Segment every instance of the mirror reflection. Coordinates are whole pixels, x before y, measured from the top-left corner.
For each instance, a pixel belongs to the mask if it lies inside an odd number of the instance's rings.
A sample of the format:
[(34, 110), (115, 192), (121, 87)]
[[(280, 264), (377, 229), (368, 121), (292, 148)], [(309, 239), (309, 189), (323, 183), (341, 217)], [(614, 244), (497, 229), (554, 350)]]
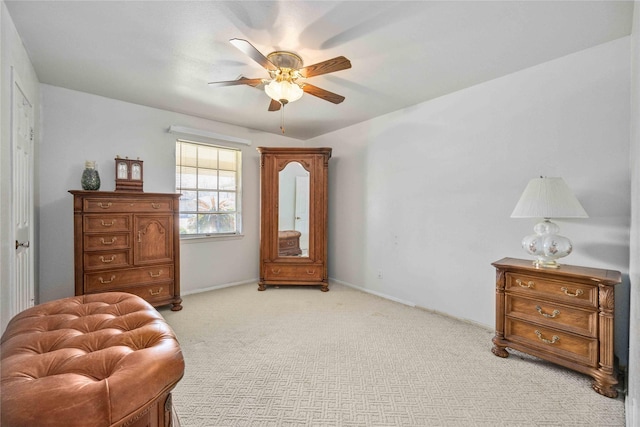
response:
[(309, 257), (309, 172), (298, 162), (290, 162), (279, 174), (279, 210), (278, 214), (279, 246), (279, 256)]

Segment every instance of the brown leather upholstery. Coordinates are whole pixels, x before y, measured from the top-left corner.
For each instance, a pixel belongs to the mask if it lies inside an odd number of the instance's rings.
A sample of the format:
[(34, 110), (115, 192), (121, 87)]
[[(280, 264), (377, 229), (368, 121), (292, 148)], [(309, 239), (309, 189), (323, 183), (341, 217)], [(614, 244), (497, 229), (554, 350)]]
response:
[(128, 293), (110, 292), (74, 297), (48, 302), (23, 311), (11, 320), (1, 340), (1, 425), (9, 427), (32, 426), (70, 426), (96, 427), (117, 425), (174, 387), (184, 374), (184, 362), (180, 347), (172, 330), (157, 311), (143, 299)]

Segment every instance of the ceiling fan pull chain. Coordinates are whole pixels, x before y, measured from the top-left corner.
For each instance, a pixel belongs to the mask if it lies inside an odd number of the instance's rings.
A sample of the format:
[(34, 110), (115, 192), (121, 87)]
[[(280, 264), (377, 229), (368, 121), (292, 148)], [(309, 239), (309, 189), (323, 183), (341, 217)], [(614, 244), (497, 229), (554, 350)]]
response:
[(283, 134), (285, 133), (284, 120), (284, 111), (285, 103), (282, 103), (281, 114), (281, 124), (280, 128)]

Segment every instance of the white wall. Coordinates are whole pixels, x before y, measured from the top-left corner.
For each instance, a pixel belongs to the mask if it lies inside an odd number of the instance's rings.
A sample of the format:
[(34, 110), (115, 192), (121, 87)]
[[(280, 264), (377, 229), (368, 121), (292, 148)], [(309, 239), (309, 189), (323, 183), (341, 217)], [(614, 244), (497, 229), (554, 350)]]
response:
[[(4, 2), (0, 2), (0, 9), (0, 155), (0, 328), (3, 332), (10, 318), (9, 297), (13, 280), (13, 267), (15, 251), (13, 235), (11, 215), (12, 185), (11, 162), (11, 128), (12, 94), (13, 79), (17, 78), (21, 83), (26, 96), (33, 103), (35, 118), (35, 135), (34, 154), (38, 157), (39, 123), (39, 83), (35, 72)], [(32, 248), (35, 259), (37, 263), (38, 248), (36, 242), (32, 242)], [(36, 181), (35, 186), (36, 195), (38, 190)], [(33, 226), (37, 228), (37, 223)]]
[[(586, 220), (558, 220), (562, 234), (572, 238), (575, 252), (565, 259), (565, 263), (620, 270), (627, 275), (629, 262), (630, 178), (628, 166), (629, 150), (629, 67), (630, 41), (627, 37), (332, 133), (313, 139), (313, 145), (334, 147), (330, 168), (329, 277), (377, 293), (490, 326), (494, 325), (495, 272), (490, 263), (504, 257), (528, 258), (520, 246), (521, 237), (532, 233), (533, 220), (510, 219), (511, 212), (529, 180), (540, 175), (564, 177), (591, 217)], [(628, 282), (617, 289), (617, 353), (626, 360), (628, 305)]]
[(116, 155), (144, 160), (144, 192), (175, 192), (175, 140), (179, 136), (166, 132), (171, 125), (180, 125), (251, 140), (252, 146), (228, 143), (232, 146), (241, 148), (243, 153), (243, 239), (205, 240), (181, 244), (181, 280), (182, 294), (226, 284), (258, 280), (259, 226), (259, 167), (257, 147), (263, 145), (304, 145), (299, 140), (128, 103), (48, 85), (42, 85), (43, 122), (41, 156), (41, 186), (40, 207), (41, 227), (40, 298), (44, 301), (70, 296), (74, 294), (73, 225), (72, 197), (67, 190), (81, 189), (80, 180), (85, 160), (96, 160), (101, 179), (101, 190), (113, 191), (115, 187), (114, 159)]
[(631, 285), (630, 298), (629, 341), (628, 386), (628, 395), (626, 401), (626, 415), (627, 427), (640, 426), (640, 169), (640, 16), (640, 2), (635, 2), (633, 22), (632, 45), (631, 55), (632, 61), (631, 84), (631, 118), (630, 122), (631, 132), (631, 153), (630, 157), (631, 181), (631, 226), (630, 281)]

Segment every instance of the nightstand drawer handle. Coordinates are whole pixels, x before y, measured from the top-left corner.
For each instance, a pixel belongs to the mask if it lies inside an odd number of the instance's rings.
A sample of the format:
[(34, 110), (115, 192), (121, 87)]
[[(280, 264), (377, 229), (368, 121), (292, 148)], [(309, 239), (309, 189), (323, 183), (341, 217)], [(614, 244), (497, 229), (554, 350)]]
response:
[(112, 237), (111, 241), (109, 242), (105, 241), (105, 239), (103, 238), (100, 239), (100, 242), (104, 245), (111, 245), (115, 243), (117, 239), (115, 238), (117, 237)]
[(114, 261), (116, 257), (115, 255), (112, 255), (110, 259), (105, 259), (104, 256), (100, 256), (100, 258), (101, 262), (106, 263), (110, 263)]
[(103, 202), (98, 202), (97, 204), (100, 208), (105, 209), (107, 209), (111, 207), (112, 206), (112, 202), (109, 202), (105, 204), (101, 203)]
[(576, 293), (571, 293), (566, 287), (562, 287), (561, 289), (566, 295), (574, 297), (577, 297), (583, 294), (583, 290), (582, 289), (578, 289), (574, 292)]
[(155, 278), (160, 277), (162, 275), (163, 271), (164, 270), (159, 270), (157, 274), (154, 274), (150, 271), (149, 273), (150, 277)]
[(155, 209), (160, 209), (160, 204), (158, 203), (151, 203), (152, 208)]
[(551, 313), (553, 314), (544, 313), (539, 305), (538, 306), (537, 304), (536, 309), (538, 312), (538, 313), (547, 318), (553, 318), (557, 317), (560, 313), (560, 311), (556, 309)]
[(315, 274), (315, 269), (311, 270), (307, 269), (306, 272), (308, 275), (312, 275)]
[(281, 270), (279, 269), (272, 269), (272, 273), (277, 275), (278, 273), (279, 275)]
[(116, 220), (112, 220), (111, 223), (105, 223), (104, 220), (101, 220), (101, 225), (105, 227), (109, 227), (113, 226), (116, 222)]
[(535, 284), (533, 281), (529, 281), (525, 283), (522, 280), (518, 279), (517, 278), (516, 283), (518, 286), (525, 288), (533, 288)]
[(99, 277), (99, 280), (101, 284), (108, 284), (112, 282), (113, 282), (116, 277), (117, 276), (113, 275), (110, 278), (110, 280), (106, 280), (106, 281), (101, 277)]
[(548, 344), (554, 344), (560, 340), (560, 339), (557, 335), (553, 335), (552, 338), (552, 340), (545, 339), (542, 335), (542, 334), (539, 330), (535, 330), (535, 333), (540, 340)]
[(156, 291), (154, 293), (154, 291), (150, 289), (149, 292), (152, 296), (156, 296), (160, 294), (162, 292), (163, 288), (161, 287)]

